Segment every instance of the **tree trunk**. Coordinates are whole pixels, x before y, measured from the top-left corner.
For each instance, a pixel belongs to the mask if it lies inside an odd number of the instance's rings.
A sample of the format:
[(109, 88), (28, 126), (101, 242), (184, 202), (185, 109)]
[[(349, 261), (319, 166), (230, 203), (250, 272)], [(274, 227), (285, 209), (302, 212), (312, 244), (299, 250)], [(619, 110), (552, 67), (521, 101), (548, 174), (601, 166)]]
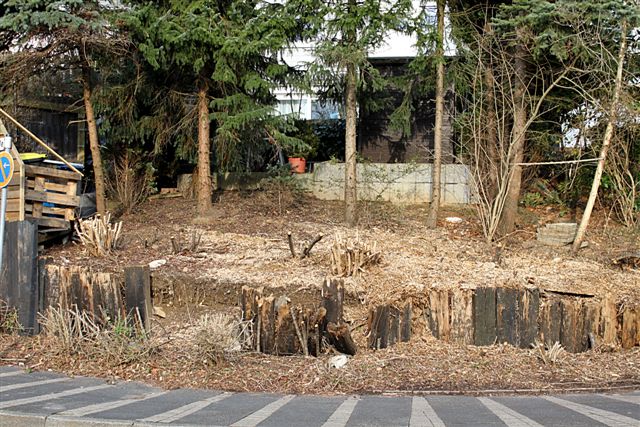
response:
[[(486, 171), (488, 180), (487, 184), (492, 201), (494, 200), (497, 194), (499, 175), (497, 166), (500, 160), (500, 156), (498, 152), (497, 127), (495, 100), (495, 81), (493, 69), (493, 61), (489, 55), (484, 74), (486, 97), (486, 148), (487, 158)], [(484, 28), (484, 33), (488, 35), (491, 31), (491, 24), (487, 22)]]
[(203, 216), (208, 212), (212, 205), (211, 191), (210, 162), (210, 122), (208, 102), (208, 83), (203, 79), (200, 83), (198, 94), (198, 114), (199, 118), (198, 125), (198, 167), (197, 200), (197, 212), (199, 216)]
[(84, 102), (89, 136), (89, 144), (92, 157), (94, 176), (96, 191), (96, 205), (98, 214), (104, 216), (106, 212), (105, 184), (104, 171), (102, 162), (97, 128), (94, 111), (91, 99), (92, 93), (91, 80), (91, 70), (88, 65), (83, 65), (82, 70), (83, 98)]
[(586, 231), (598, 192), (610, 143), (613, 136), (614, 128), (617, 117), (617, 110), (623, 82), (624, 59), (626, 54), (627, 44), (626, 36), (627, 30), (627, 21), (623, 20), (621, 26), (621, 39), (618, 57), (617, 72), (615, 82), (614, 92), (608, 116), (608, 121), (604, 136), (600, 155), (587, 204), (573, 243), (572, 249), (574, 253), (579, 250), (584, 239)]
[(522, 168), (519, 164), (523, 162), (525, 141), (525, 136), (527, 125), (527, 111), (525, 99), (526, 64), (524, 60), (524, 53), (522, 47), (517, 47), (515, 58), (515, 86), (513, 94), (513, 123), (509, 152), (505, 160), (509, 162), (506, 167), (510, 169), (508, 187), (500, 222), (498, 229), (498, 235), (503, 236), (514, 231), (517, 217), (518, 205), (521, 188)]
[[(357, 187), (356, 172), (357, 168), (356, 145), (357, 110), (356, 95), (356, 67), (354, 63), (349, 62), (346, 67), (346, 113), (345, 146), (345, 221), (347, 225), (352, 227), (356, 225), (357, 221)], [(354, 30), (348, 30), (346, 36), (348, 46), (355, 42), (356, 35)], [(349, 0), (349, 10), (355, 14), (356, 0)]]
[(427, 227), (432, 228), (436, 228), (441, 196), (441, 183), (443, 116), (444, 116), (444, 18), (445, 0), (437, 0), (437, 37), (436, 56), (437, 66), (436, 97), (435, 99), (436, 105), (434, 135), (434, 159), (432, 173), (432, 194), (427, 221)]

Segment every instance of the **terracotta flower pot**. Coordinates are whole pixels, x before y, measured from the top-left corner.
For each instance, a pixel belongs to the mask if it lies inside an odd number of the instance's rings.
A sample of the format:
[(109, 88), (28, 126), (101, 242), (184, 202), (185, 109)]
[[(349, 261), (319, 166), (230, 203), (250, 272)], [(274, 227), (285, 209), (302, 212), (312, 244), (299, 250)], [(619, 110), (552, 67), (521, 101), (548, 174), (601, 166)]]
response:
[(304, 158), (294, 157), (289, 157), (288, 160), (292, 172), (302, 174), (300, 173), (305, 173), (306, 165), (306, 161)]

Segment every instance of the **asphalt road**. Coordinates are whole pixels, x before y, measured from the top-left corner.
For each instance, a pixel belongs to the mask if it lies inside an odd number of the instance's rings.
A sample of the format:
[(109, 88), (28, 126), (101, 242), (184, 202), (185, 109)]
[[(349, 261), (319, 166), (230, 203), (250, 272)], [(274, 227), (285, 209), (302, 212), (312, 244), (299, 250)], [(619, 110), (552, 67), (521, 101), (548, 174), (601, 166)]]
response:
[(320, 427), (395, 426), (625, 426), (640, 427), (640, 391), (611, 394), (575, 394), (571, 395), (496, 397), (439, 396), (420, 397), (348, 396), (333, 397), (219, 392), (207, 390), (182, 389), (166, 391), (135, 382), (120, 382), (112, 385), (102, 379), (82, 377), (71, 378), (60, 374), (48, 372), (27, 373), (17, 368), (0, 367), (0, 426), (152, 426), (165, 425), (253, 427), (316, 426)]

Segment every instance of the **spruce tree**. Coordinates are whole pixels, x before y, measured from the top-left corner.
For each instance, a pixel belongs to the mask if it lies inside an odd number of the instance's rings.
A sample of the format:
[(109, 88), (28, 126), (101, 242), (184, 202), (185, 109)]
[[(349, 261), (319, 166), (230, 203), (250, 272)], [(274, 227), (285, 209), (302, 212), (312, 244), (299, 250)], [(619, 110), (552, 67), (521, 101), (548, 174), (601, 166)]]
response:
[(29, 76), (52, 70), (67, 70), (78, 74), (82, 88), (95, 181), (97, 209), (100, 214), (106, 213), (105, 185), (104, 171), (92, 98), (94, 89), (94, 55), (107, 52), (112, 55), (119, 53), (125, 43), (108, 19), (114, 10), (112, 4), (96, 1), (65, 0), (53, 2), (45, 0), (22, 1), (18, 0), (6, 0), (3, 5), (3, 14), (0, 18), (0, 39), (3, 50), (0, 60), (0, 69), (3, 85), (24, 83)]

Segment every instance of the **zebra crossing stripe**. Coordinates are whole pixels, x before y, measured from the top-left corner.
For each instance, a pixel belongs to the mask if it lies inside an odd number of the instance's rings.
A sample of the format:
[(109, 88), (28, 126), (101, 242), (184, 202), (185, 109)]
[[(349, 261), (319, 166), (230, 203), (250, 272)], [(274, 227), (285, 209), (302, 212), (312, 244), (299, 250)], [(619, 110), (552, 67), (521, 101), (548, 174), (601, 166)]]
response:
[(12, 390), (45, 385), (69, 380), (69, 378), (63, 377), (61, 378), (57, 378), (44, 380), (21, 383), (4, 386), (0, 386), (0, 393), (5, 392)]
[(409, 425), (411, 427), (444, 427), (445, 425), (442, 420), (441, 420), (428, 402), (424, 397), (415, 396), (412, 400), (412, 407)]
[(144, 422), (158, 422), (167, 423), (172, 422), (187, 416), (207, 407), (211, 404), (222, 400), (234, 394), (233, 393), (225, 392), (200, 401), (197, 401), (172, 410), (143, 419)]
[(347, 423), (354, 409), (358, 402), (358, 397), (350, 397), (343, 402), (335, 411), (328, 420), (324, 423), (322, 427), (344, 427)]
[(607, 394), (601, 394), (599, 396), (624, 402), (633, 404), (640, 405), (640, 395), (629, 395)]
[(161, 392), (158, 392), (147, 395), (140, 398), (132, 398), (113, 401), (95, 404), (90, 405), (60, 412), (55, 415), (70, 416), (83, 416), (118, 408), (129, 404), (143, 401), (166, 394), (166, 390)]
[(87, 387), (80, 387), (60, 392), (46, 394), (27, 398), (23, 398), (5, 401), (0, 401), (0, 409), (39, 402), (56, 399), (59, 398), (102, 389), (113, 386), (107, 384)]
[(274, 413), (295, 397), (294, 395), (286, 395), (278, 400), (271, 403), (267, 405), (261, 409), (253, 413), (231, 425), (231, 427), (254, 427)]
[(608, 426), (613, 427), (638, 427), (638, 420), (615, 413), (566, 400), (551, 396), (543, 396), (542, 398), (561, 406), (588, 417)]
[(24, 371), (20, 370), (15, 370), (17, 371), (13, 371), (2, 373), (0, 373), (0, 378), (12, 377), (13, 376), (22, 375), (26, 374)]
[(485, 397), (478, 397), (479, 401), (507, 425), (511, 427), (542, 427), (542, 425), (496, 401)]

